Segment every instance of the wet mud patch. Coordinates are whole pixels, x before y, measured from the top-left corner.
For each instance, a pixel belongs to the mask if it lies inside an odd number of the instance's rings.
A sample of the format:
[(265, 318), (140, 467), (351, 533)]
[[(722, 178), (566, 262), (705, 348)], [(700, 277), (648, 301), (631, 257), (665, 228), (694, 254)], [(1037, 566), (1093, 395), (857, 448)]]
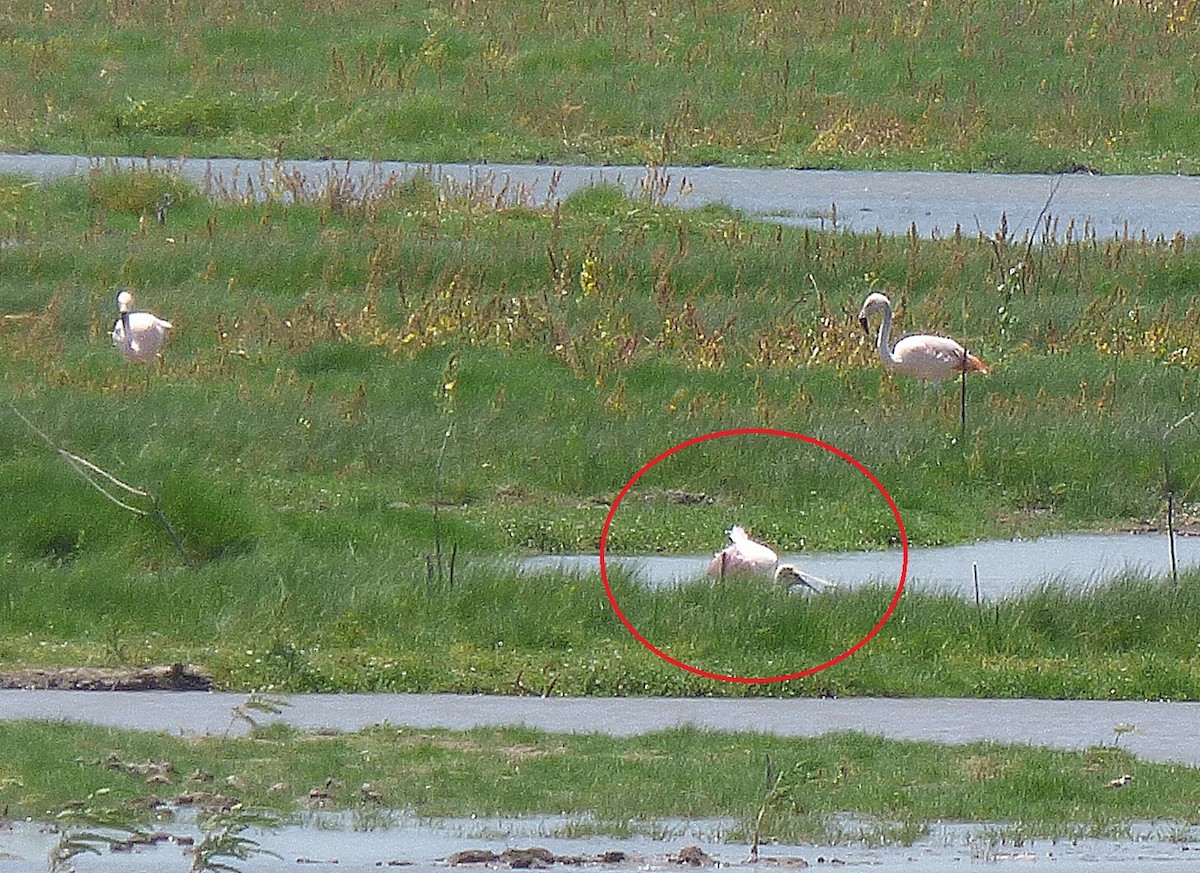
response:
[(522, 849), (510, 848), (498, 853), (487, 849), (467, 849), (453, 853), (445, 858), (445, 864), (454, 867), (489, 867), (506, 866), (511, 869), (545, 869), (554, 865), (575, 866), (614, 866), (627, 867), (631, 865), (644, 869), (651, 862), (682, 867), (712, 867), (717, 865), (716, 860), (697, 845), (689, 845), (680, 849), (678, 853), (662, 858), (654, 858), (614, 849), (587, 855), (560, 855), (542, 847), (533, 847)]
[[(640, 853), (617, 849), (612, 849), (591, 854), (557, 854), (544, 847), (533, 847), (522, 849), (510, 848), (500, 852), (483, 849), (467, 849), (452, 853), (444, 859), (445, 866), (473, 868), (545, 869), (557, 865), (577, 867), (608, 867), (626, 869), (712, 868), (734, 866), (728, 860), (716, 858), (697, 845), (687, 845), (675, 853), (665, 855)], [(810, 862), (799, 856), (763, 856), (743, 863), (765, 868), (786, 870), (807, 868)], [(845, 862), (834, 858), (827, 859), (822, 856), (817, 862), (839, 866)]]
[(196, 665), (175, 663), (168, 665), (132, 668), (84, 667), (40, 668), (22, 668), (0, 672), (0, 689), (98, 691), (210, 691), (213, 686), (213, 677), (203, 668)]

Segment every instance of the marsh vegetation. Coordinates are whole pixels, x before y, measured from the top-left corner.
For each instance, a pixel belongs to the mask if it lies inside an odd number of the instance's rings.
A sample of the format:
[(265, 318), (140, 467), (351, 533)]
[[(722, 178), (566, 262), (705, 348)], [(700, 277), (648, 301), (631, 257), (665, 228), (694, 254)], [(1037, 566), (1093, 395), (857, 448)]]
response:
[(1196, 172), (1200, 81), (1194, 62), (1200, 38), (1190, 3), (987, 2), (951, 7), (886, 0), (772, 5), (687, 0), (586, 2), (344, 2), (278, 7), (228, 2), (165, 6), (91, 1), (49, 4), (13, 1), (0, 6), (6, 51), (0, 59), (0, 149), (80, 154), (269, 156), (582, 163), (697, 164), (1050, 172), (1089, 167), (1105, 172)]
[[(749, 841), (754, 831), (762, 842), (912, 842), (933, 821), (1005, 822), (1023, 837), (1122, 834), (1130, 821), (1182, 822), (1195, 820), (1196, 769), (1141, 762), (1112, 745), (1072, 753), (983, 743), (958, 746), (897, 742), (849, 734), (803, 740), (680, 729), (628, 739), (514, 729), (483, 729), (461, 732), (401, 729), (385, 725), (351, 734), (316, 735), (277, 725), (255, 729), (249, 737), (191, 739), (59, 724), (34, 723), (21, 725), (0, 724), (0, 738), (13, 753), (1, 788), (12, 815), (59, 819), (64, 828), (97, 823), (165, 822), (189, 812), (230, 825), (256, 811), (282, 821), (321, 811), (350, 811), (359, 830), (386, 826), (391, 810), (404, 810), (422, 818), (487, 818), (537, 815), (553, 809), (569, 835), (654, 833), (664, 820), (722, 820), (725, 841)], [(1120, 790), (1108, 784), (1121, 776), (1132, 776)], [(843, 813), (855, 809), (857, 824), (851, 827)]]
[[(860, 654), (818, 675), (781, 685), (730, 686), (680, 671), (649, 655), (621, 628), (594, 576), (517, 574), (497, 556), (596, 550), (602, 524), (621, 486), (651, 457), (700, 433), (750, 427), (807, 433), (857, 457), (892, 494), (915, 544), (1119, 527), (1195, 517), (1200, 465), (1196, 411), (1200, 257), (1188, 239), (1098, 238), (1093, 228), (1055, 227), (1053, 237), (1016, 238), (1004, 227), (962, 228), (941, 238), (862, 236), (781, 228), (716, 207), (680, 212), (600, 186), (549, 206), (510, 189), (441, 187), (427, 180), (262, 179), (247, 198), (154, 172), (116, 171), (99, 162), (84, 180), (0, 179), (0, 667), (202, 663), (224, 688), (591, 694), (863, 694), (1196, 699), (1200, 577), (1123, 579), (1082, 593), (1055, 586), (981, 607), (958, 598), (907, 592), (886, 628)], [(688, 164), (1006, 171), (1195, 172), (1199, 86), (1195, 10), (1181, 3), (919, 5), (883, 2), (751, 6), (725, 3), (337, 3), (288, 11), (245, 2), (144, 3), (0, 3), (0, 149), (98, 154)], [(678, 731), (627, 740), (509, 730), (458, 733), (380, 728), (337, 737), (256, 726), (248, 738), (185, 739), (27, 722), (0, 725), (0, 798), (11, 815), (62, 816), (66, 824), (143, 820), (189, 804), (211, 813), (210, 861), (245, 852), (239, 809), (290, 816), (318, 803), (378, 822), (385, 806), (427, 816), (564, 812), (583, 828), (623, 833), (668, 816), (729, 818), (731, 839), (840, 839), (836, 817), (850, 809), (874, 824), (873, 838), (906, 840), (936, 819), (1008, 822), (1020, 834), (1102, 833), (1136, 819), (1194, 821), (1196, 770), (1139, 762), (1113, 747), (1070, 753), (980, 745), (949, 748), (844, 735), (802, 741)], [(784, 551), (894, 547), (897, 523), (874, 486), (850, 466), (793, 440), (746, 436), (711, 441), (654, 468), (619, 508), (607, 547), (628, 553), (712, 550), (735, 522)], [(743, 677), (801, 670), (836, 655), (874, 625), (894, 591), (870, 586), (806, 601), (747, 581), (651, 592), (616, 574), (622, 606), (657, 645), (692, 664)], [(874, 290), (890, 293), (903, 330), (953, 335), (994, 368), (972, 384), (969, 428), (960, 431), (956, 392), (922, 389), (883, 373), (854, 316)], [(129, 366), (108, 341), (120, 287), (176, 325), (161, 365)], [(140, 489), (138, 515), (103, 499), (56, 446)]]
[[(857, 457), (893, 495), (913, 543), (1111, 527), (1161, 518), (1166, 485), (1178, 513), (1190, 513), (1200, 468), (1196, 427), (1169, 428), (1194, 408), (1200, 317), (1193, 292), (1200, 264), (1186, 240), (1100, 239), (1091, 234), (1030, 242), (996, 231), (935, 239), (860, 237), (759, 224), (721, 207), (678, 212), (609, 188), (589, 189), (551, 207), (526, 201), (519, 191), (444, 189), (418, 177), (362, 189), (333, 174), (319, 187), (291, 181), (247, 199), (194, 190), (171, 175), (99, 168), (84, 179), (0, 184), (3, 393), (4, 627), (0, 661), (16, 665), (198, 662), (212, 667), (224, 687), (592, 693), (733, 693), (656, 661), (625, 634), (594, 577), (523, 577), (490, 561), (496, 555), (595, 550), (610, 504), (629, 477), (652, 456), (700, 433), (751, 426), (811, 434)], [(1003, 603), (985, 615), (954, 600), (906, 596), (884, 636), (843, 666), (771, 693), (845, 693), (1195, 697), (1195, 584), (1132, 579), (1082, 598), (1048, 592)], [(704, 551), (720, 544), (730, 523), (742, 523), (783, 551), (895, 546), (897, 522), (876, 488), (853, 467), (803, 442), (748, 436), (709, 441), (651, 470), (615, 514), (607, 547), (618, 552)], [(618, 580), (630, 607), (676, 655), (718, 671), (767, 676), (824, 662), (874, 625), (893, 592), (864, 589), (807, 603), (770, 589), (726, 586), (684, 604)], [(996, 369), (972, 381), (970, 429), (960, 433), (957, 390), (926, 390), (883, 373), (854, 317), (867, 291), (891, 290), (903, 327), (958, 336)], [(114, 289), (122, 286), (176, 325), (161, 366), (131, 367), (110, 345)], [(150, 493), (171, 528), (105, 502), (7, 408), (11, 404), (54, 442)]]

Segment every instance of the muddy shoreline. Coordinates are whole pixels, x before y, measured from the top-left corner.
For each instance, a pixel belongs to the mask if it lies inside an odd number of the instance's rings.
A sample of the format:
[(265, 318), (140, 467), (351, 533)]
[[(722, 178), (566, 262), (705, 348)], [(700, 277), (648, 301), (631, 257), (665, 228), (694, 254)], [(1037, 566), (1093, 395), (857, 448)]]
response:
[[(723, 840), (719, 822), (663, 822), (663, 836), (594, 837), (570, 838), (552, 833), (570, 824), (559, 817), (510, 820), (459, 820), (419, 821), (403, 813), (391, 824), (363, 829), (345, 816), (246, 832), (265, 852), (237, 862), (237, 868), (248, 873), (286, 869), (325, 873), (403, 868), (411, 873), (524, 869), (639, 871), (731, 868), (736, 869), (876, 868), (938, 873), (1005, 862), (1050, 864), (1058, 871), (1193, 871), (1200, 868), (1200, 835), (1195, 827), (1165, 823), (1134, 823), (1109, 835), (1083, 835), (1054, 839), (1026, 839), (1018, 826), (933, 823), (912, 845), (882, 844), (867, 835), (849, 835), (846, 844), (763, 845), (756, 862), (745, 842)], [(195, 826), (175, 825), (126, 844), (72, 859), (79, 873), (186, 868), (200, 834)], [(0, 831), (0, 868), (10, 873), (30, 873), (46, 870), (46, 856), (61, 836), (60, 826), (16, 821)]]
[(175, 663), (160, 666), (103, 668), (93, 667), (23, 668), (0, 671), (0, 689), (83, 691), (208, 691), (213, 689), (213, 677), (204, 668), (196, 665)]

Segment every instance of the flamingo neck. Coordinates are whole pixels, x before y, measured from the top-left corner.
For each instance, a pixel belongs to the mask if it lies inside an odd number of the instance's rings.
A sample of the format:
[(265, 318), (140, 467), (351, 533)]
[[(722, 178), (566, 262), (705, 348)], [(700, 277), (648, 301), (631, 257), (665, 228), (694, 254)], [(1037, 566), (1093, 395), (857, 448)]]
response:
[(887, 367), (894, 367), (898, 362), (890, 347), (890, 334), (893, 318), (892, 308), (889, 304), (884, 309), (877, 340), (878, 353), (881, 360)]

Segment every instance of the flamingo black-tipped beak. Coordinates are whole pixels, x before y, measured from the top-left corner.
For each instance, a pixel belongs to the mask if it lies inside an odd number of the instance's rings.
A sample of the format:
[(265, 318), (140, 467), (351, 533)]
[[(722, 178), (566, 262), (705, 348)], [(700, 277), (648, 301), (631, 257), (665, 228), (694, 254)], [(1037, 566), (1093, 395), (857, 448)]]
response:
[(859, 317), (859, 322), (865, 334), (869, 336), (870, 334), (870, 329), (868, 319), (864, 314)]

